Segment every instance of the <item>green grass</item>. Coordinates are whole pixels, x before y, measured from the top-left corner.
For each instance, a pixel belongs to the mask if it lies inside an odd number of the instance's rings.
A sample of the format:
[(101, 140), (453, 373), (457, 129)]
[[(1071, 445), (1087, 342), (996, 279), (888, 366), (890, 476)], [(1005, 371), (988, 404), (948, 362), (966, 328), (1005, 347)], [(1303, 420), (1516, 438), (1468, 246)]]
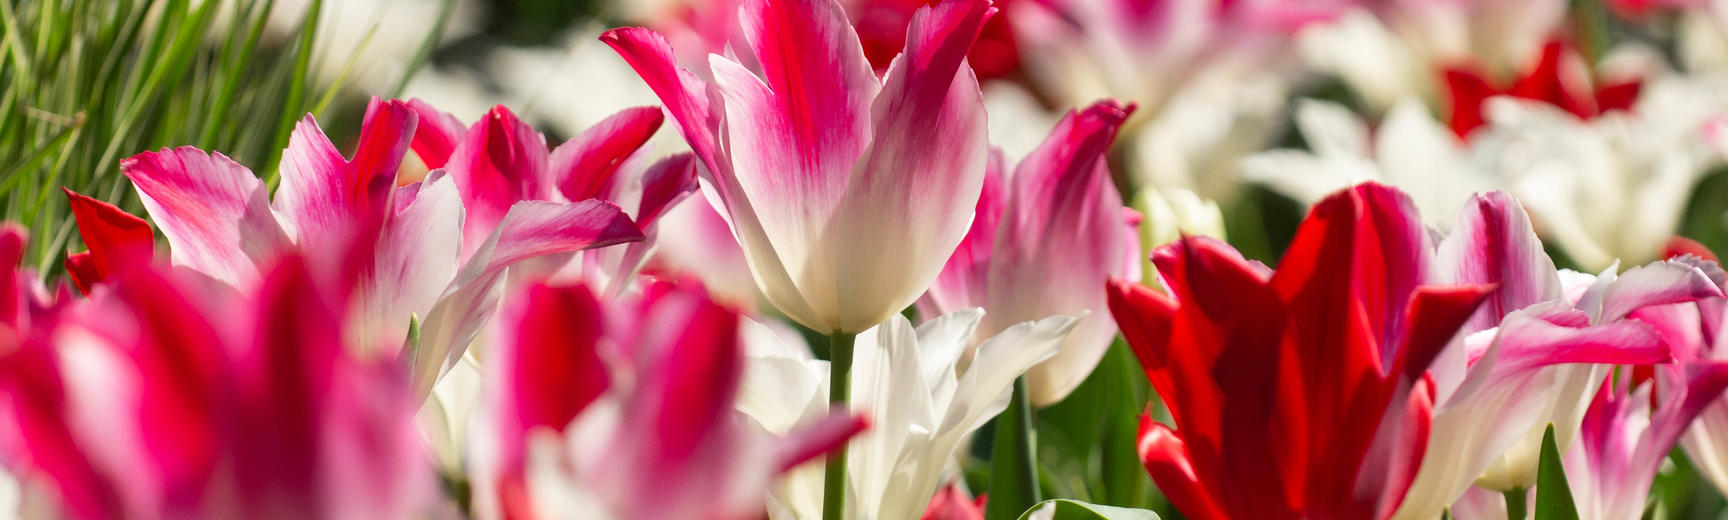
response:
[[(81, 249), (60, 185), (143, 214), (137, 198), (118, 168), (119, 161), (138, 152), (185, 144), (222, 152), (269, 178), (295, 121), (307, 113), (336, 109), (331, 101), (362, 96), (341, 96), (345, 72), (329, 85), (317, 85), (311, 74), (314, 65), (324, 59), (351, 60), (365, 49), (316, 49), (318, 1), (312, 2), (292, 37), (280, 46), (261, 41), (274, 0), (212, 0), (195, 5), (187, 0), (6, 0), (0, 4), (0, 80), (0, 218), (28, 226), (33, 237), (29, 259), (47, 275), (57, 272), (65, 251)], [(428, 27), (428, 40), (439, 28)]]

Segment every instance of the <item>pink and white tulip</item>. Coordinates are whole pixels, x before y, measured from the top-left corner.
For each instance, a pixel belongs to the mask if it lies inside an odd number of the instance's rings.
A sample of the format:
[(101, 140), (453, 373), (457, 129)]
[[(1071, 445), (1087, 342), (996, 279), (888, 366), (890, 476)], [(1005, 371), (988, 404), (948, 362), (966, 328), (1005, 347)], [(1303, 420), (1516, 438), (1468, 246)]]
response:
[(392, 359), (361, 359), (345, 324), (346, 300), (358, 277), (290, 254), (260, 270), (261, 280), (250, 294), (239, 294), (207, 277), (145, 265), (106, 283), (92, 298), (66, 310), (57, 322), (34, 322), (34, 333), (0, 349), (0, 430), (11, 432), (0, 445), (0, 459), (29, 482), (46, 482), (67, 518), (401, 518), (432, 513), (435, 487), (412, 417), (418, 402), (403, 368)]
[[(142, 153), (122, 162), (122, 170), (135, 184), (145, 207), (171, 246), (169, 260), (248, 293), (260, 284), (262, 268), (295, 247), (306, 248), (348, 233), (362, 233), (369, 246), (360, 249), (371, 264), (351, 312), (364, 343), (394, 357), (401, 351), (412, 319), (421, 320), (421, 342), (413, 353), (416, 386), (423, 394), (461, 355), (495, 308), (505, 270), (516, 263), (538, 256), (643, 240), (643, 235), (631, 218), (612, 203), (590, 199), (573, 203), (529, 201), (465, 209), (464, 198), (452, 176), (437, 170), (418, 182), (401, 183), (396, 174), (421, 119), (407, 102), (375, 100), (369, 107), (354, 158), (344, 158), (308, 115), (294, 130), (280, 167), (282, 183), (271, 203), (265, 184), (246, 168), (224, 156), (187, 147)], [(491, 228), (465, 236), (463, 231), (482, 221)], [(436, 128), (449, 122), (435, 119), (422, 123)]]
[(661, 126), (664, 116), (659, 107), (638, 107), (622, 110), (553, 149), (548, 147), (545, 137), (502, 105), (495, 106), (474, 124), (465, 128), (454, 118), (416, 99), (408, 103), (426, 123), (416, 128), (411, 147), (428, 168), (445, 170), (455, 182), (466, 212), (462, 242), (465, 248), (476, 247), (495, 229), (517, 202), (534, 201), (568, 203), (593, 199), (616, 203), (639, 227), (646, 239), (620, 248), (606, 248), (574, 258), (554, 257), (530, 264), (543, 274), (556, 274), (558, 280), (585, 280), (613, 295), (624, 288), (654, 249), (658, 219), (696, 188), (696, 164), (689, 154), (677, 154), (651, 164), (643, 147)]
[(1104, 160), (1117, 131), (1134, 107), (1106, 100), (1065, 116), (1041, 145), (1011, 170), (999, 153), (992, 157), (971, 229), (918, 307), (932, 317), (971, 307), (989, 309), (976, 331), (977, 342), (994, 335), (1011, 325), (1052, 315), (1078, 315), (1086, 311), (1099, 312), (1079, 324), (1055, 356), (1027, 372), (1029, 395), (1034, 405), (1045, 406), (1061, 400), (1087, 377), (1108, 348), (1117, 331), (1114, 321), (1101, 311), (1107, 306), (1103, 281), (1110, 278), (1139, 281), (1141, 259), (1137, 227), (1140, 214), (1124, 207)]
[(761, 64), (758, 72), (728, 57), (710, 55), (711, 83), (679, 68), (666, 38), (644, 28), (614, 29), (601, 37), (625, 58), (662, 99), (703, 166), (705, 191), (726, 218), (744, 250), (759, 288), (778, 311), (816, 331), (858, 333), (904, 309), (925, 291), (967, 231), (985, 174), (986, 140), (982, 96), (964, 57), (992, 9), (986, 0), (955, 0), (920, 9), (909, 26), (905, 52), (878, 79), (840, 5), (832, 0), (754, 0), (739, 10), (745, 41), (733, 41), (733, 49)]
[(842, 413), (824, 414), (781, 436), (764, 435), (732, 412), (745, 371), (740, 315), (710, 300), (703, 292), (664, 284), (651, 284), (639, 294), (605, 303), (585, 287), (532, 284), (506, 306), (486, 370), (485, 451), (473, 467), (479, 518), (759, 519), (773, 477), (838, 447), (866, 426), (863, 417)]
[(1425, 518), (1438, 514), (1475, 484), (1501, 491), (1533, 487), (1543, 429), (1552, 422), (1562, 447), (1572, 444), (1589, 397), (1610, 365), (1663, 363), (1671, 359), (1663, 340), (1651, 326), (1628, 318), (1632, 311), (1647, 307), (1723, 296), (1705, 272), (1687, 264), (1663, 262), (1636, 268), (1617, 278), (1611, 271), (1594, 280), (1575, 272), (1565, 277), (1578, 282), (1570, 290), (1543, 250), (1522, 208), (1506, 193), (1494, 192), (1473, 197), (1448, 236), (1441, 240), (1435, 260), (1435, 276), (1452, 283), (1495, 284), (1498, 288), (1461, 328), (1460, 339), (1441, 353), (1429, 373), (1435, 382), (1437, 407), (1422, 466), (1396, 517)]

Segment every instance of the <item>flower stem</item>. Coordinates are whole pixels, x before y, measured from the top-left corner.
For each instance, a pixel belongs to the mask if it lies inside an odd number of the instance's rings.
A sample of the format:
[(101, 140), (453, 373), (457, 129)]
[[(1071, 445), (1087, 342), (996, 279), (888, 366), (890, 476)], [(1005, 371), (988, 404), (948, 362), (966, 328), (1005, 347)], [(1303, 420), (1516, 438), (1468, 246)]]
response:
[[(831, 405), (845, 409), (849, 401), (850, 387), (850, 376), (853, 360), (855, 334), (836, 331), (828, 335), (830, 355), (830, 379), (829, 400)], [(846, 488), (847, 464), (847, 445), (843, 445), (827, 456), (824, 479), (823, 512), (823, 520), (840, 520), (844, 517)]]
[(1526, 489), (1522, 488), (1516, 488), (1502, 492), (1505, 501), (1508, 520), (1522, 520), (1527, 517), (1527, 496)]
[(1041, 501), (1037, 470), (1035, 440), (1033, 428), (1033, 413), (1029, 400), (1026, 379), (1022, 376), (1016, 380), (1008, 407), (997, 419), (991, 462), (991, 472), (984, 518), (988, 520), (1017, 519), (1022, 513)]

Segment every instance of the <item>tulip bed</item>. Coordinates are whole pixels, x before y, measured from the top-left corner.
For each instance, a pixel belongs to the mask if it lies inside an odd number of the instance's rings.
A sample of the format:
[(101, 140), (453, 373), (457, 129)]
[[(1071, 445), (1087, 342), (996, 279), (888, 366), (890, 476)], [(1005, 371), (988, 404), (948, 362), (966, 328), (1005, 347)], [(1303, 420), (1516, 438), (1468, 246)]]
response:
[[(388, 89), (344, 83), (368, 48), (326, 48), (318, 0), (283, 24), (274, 2), (7, 1), (0, 11), (0, 361), (0, 519), (1107, 519), (1710, 519), (1728, 511), (1728, 275), (1718, 261), (1728, 241), (1728, 0), (668, 0), (656, 8), (599, 8), (601, 28), (567, 51), (590, 84), (561, 89), (557, 103), (471, 110), (427, 63), (447, 22), (473, 13), (447, 1)], [(607, 113), (574, 129), (555, 122), (571, 106)], [(318, 78), (313, 56), (350, 56), (336, 78)]]

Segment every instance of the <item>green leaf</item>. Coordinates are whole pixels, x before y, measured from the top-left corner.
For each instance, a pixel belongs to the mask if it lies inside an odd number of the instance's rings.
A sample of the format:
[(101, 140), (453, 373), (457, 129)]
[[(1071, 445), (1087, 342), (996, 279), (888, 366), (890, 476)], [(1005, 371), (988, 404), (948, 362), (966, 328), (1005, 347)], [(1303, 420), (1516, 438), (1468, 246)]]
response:
[(997, 419), (995, 437), (992, 451), (990, 476), (984, 520), (1011, 520), (1041, 499), (1035, 455), (1035, 441), (1032, 412), (1028, 397), (1025, 380), (1022, 376), (1016, 381), (1009, 406)]
[(1043, 502), (1025, 511), (1018, 519), (1029, 520), (1035, 512), (1047, 507), (1054, 508), (1053, 520), (1158, 520), (1159, 516), (1152, 511), (1091, 504), (1067, 499), (1057, 499)]
[(1554, 426), (1549, 424), (1544, 435), (1538, 475), (1534, 516), (1535, 520), (1577, 520), (1579, 516), (1562, 465), (1555, 439)]

